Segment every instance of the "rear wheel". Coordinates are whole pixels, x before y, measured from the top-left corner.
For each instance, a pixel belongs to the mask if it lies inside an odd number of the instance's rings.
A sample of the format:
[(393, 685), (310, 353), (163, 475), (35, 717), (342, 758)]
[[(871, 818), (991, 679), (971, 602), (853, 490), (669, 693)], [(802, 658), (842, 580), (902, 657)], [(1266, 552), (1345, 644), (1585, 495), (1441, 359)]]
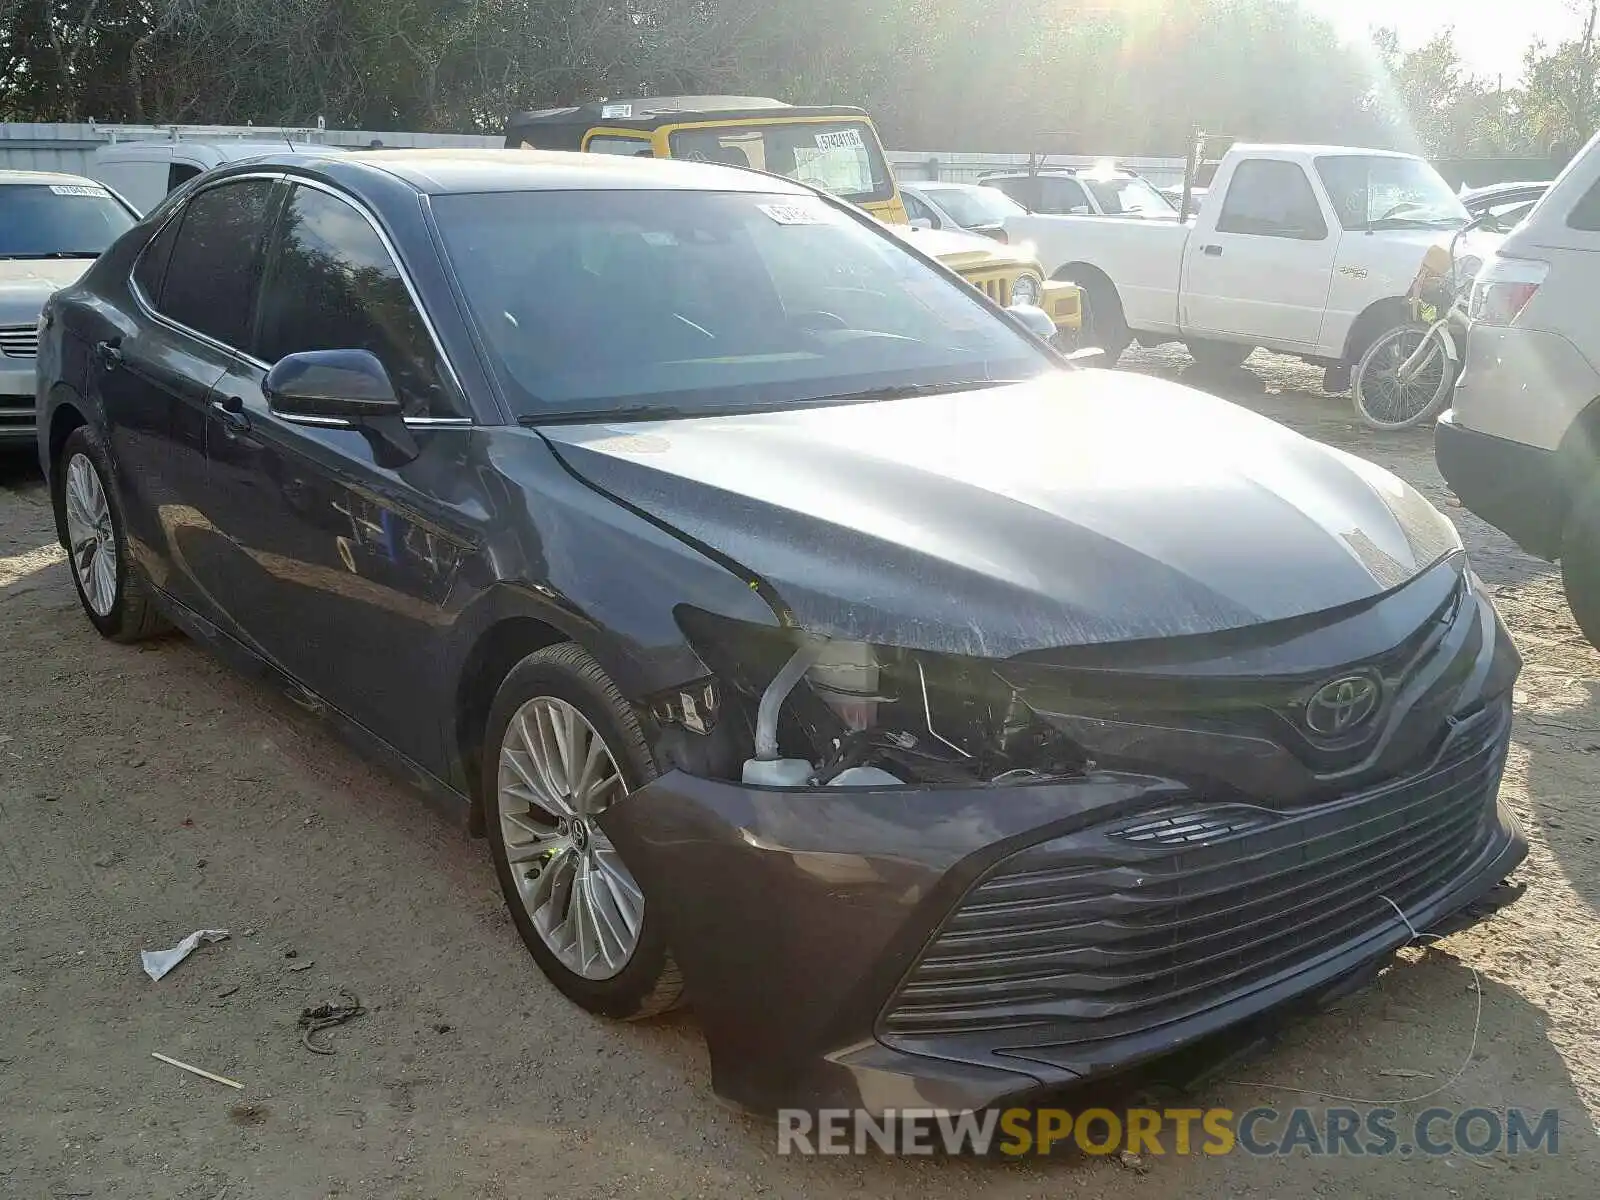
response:
[[(1430, 335), (1428, 326), (1410, 322), (1383, 333), (1368, 348), (1354, 371), (1352, 392), (1355, 408), (1362, 421), (1374, 429), (1395, 430), (1411, 427), (1438, 413), (1446, 402), (1455, 379), (1455, 368), (1438, 335)], [(1409, 379), (1401, 380), (1400, 369), (1425, 341), (1429, 344), (1425, 355)]]
[(483, 763), (488, 840), (504, 896), (522, 939), (545, 974), (571, 1000), (592, 1012), (614, 1018), (642, 1018), (673, 1008), (682, 995), (681, 977), (671, 958), (659, 918), (647, 906), (643, 890), (597, 821), (599, 814), (657, 774), (637, 716), (599, 666), (581, 647), (568, 642), (533, 653), (514, 668), (499, 690), (489, 716)]
[(1185, 344), (1197, 368), (1206, 371), (1224, 371), (1238, 369), (1253, 351), (1253, 347), (1230, 342), (1205, 339), (1192, 339)]
[(68, 436), (52, 474), (53, 498), (59, 527), (65, 531), (73, 581), (87, 619), (103, 637), (130, 644), (169, 629), (129, 553), (111, 458), (100, 436), (90, 426), (80, 426)]
[(1576, 623), (1590, 644), (1600, 650), (1600, 491), (1595, 491), (1574, 507), (1564, 532), (1561, 547), (1561, 568), (1565, 594)]

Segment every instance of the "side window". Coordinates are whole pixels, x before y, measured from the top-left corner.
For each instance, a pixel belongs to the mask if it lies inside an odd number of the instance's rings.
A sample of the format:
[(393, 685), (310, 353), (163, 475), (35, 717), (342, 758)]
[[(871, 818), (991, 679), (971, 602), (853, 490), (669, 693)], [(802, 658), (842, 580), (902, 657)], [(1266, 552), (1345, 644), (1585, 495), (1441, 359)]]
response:
[(1041, 178), (1039, 211), (1048, 214), (1068, 214), (1075, 208), (1087, 209), (1093, 211), (1088, 198), (1082, 186), (1078, 181), (1067, 178)]
[(1600, 182), (1596, 182), (1575, 204), (1567, 219), (1568, 228), (1586, 232), (1600, 232)]
[(457, 416), (442, 382), (442, 366), (432, 339), (385, 244), (363, 214), (347, 202), (319, 190), (297, 186), (286, 207), (272, 265), (263, 294), (259, 356), (269, 363), (295, 352), (331, 349), (367, 349), (381, 359), (399, 394), (407, 415)]
[(1032, 212), (1036, 207), (1028, 185), (1032, 180), (1014, 179), (987, 180), (981, 181), (983, 185), (995, 188)]
[(196, 165), (174, 161), (170, 165), (168, 170), (167, 189), (169, 193), (202, 173), (202, 168)]
[(643, 139), (600, 135), (592, 137), (584, 144), (584, 149), (589, 152), (628, 156), (654, 156), (649, 142)]
[(1250, 159), (1239, 164), (1228, 186), (1223, 208), (1217, 223), (1217, 232), (1320, 241), (1327, 236), (1328, 229), (1314, 192), (1300, 165), (1282, 160)]
[(929, 221), (931, 227), (936, 229), (941, 226), (941, 222), (931, 208), (910, 192), (902, 192), (902, 198), (909, 219), (914, 221), (919, 219)]
[(163, 283), (176, 238), (183, 218), (181, 213), (167, 220), (155, 236), (141, 253), (133, 269), (132, 278), (147, 301), (153, 305), (161, 295)]
[(159, 311), (175, 321), (235, 348), (248, 349), (261, 273), (262, 245), (274, 184), (272, 180), (252, 179), (209, 188), (194, 196), (173, 224), (178, 226), (158, 298), (152, 297)]

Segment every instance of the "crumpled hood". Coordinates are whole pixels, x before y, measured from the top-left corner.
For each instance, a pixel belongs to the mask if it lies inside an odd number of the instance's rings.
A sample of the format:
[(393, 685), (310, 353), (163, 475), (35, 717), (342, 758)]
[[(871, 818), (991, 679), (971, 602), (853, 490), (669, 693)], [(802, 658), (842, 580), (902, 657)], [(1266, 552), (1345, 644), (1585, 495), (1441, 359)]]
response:
[(92, 264), (92, 260), (83, 259), (21, 260), (0, 258), (0, 326), (32, 323), (38, 320), (45, 302), (54, 292), (75, 282)]
[(992, 657), (1054, 647), (1223, 631), (1337, 607), (1389, 591), (1461, 546), (1453, 526), (1419, 494), (1389, 473), (1203, 393), (1153, 378), (1094, 370), (1053, 373), (1033, 382), (942, 396), (767, 414), (610, 425), (554, 426), (541, 431), (571, 469), (594, 485), (747, 567), (768, 583), (804, 627), (819, 633), (911, 648)]

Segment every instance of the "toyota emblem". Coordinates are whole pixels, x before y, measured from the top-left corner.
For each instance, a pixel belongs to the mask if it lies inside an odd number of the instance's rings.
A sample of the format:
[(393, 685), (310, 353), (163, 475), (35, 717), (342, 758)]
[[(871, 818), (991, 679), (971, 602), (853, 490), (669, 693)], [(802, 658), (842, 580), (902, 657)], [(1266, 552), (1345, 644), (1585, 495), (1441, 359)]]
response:
[(1305, 725), (1314, 733), (1324, 737), (1339, 737), (1353, 732), (1366, 723), (1378, 710), (1381, 696), (1381, 685), (1371, 675), (1357, 674), (1340, 677), (1323, 684), (1312, 696), (1305, 707)]

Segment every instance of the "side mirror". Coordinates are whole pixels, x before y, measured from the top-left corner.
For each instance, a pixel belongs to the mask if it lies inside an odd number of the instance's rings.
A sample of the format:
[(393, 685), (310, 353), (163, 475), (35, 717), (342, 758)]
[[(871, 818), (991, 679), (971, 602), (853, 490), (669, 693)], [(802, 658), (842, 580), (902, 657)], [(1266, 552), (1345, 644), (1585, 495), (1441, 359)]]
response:
[(1014, 304), (1005, 309), (1009, 315), (1031, 333), (1042, 340), (1051, 341), (1056, 335), (1057, 331), (1053, 321), (1048, 313), (1035, 305), (1021, 304)]
[(272, 413), (289, 422), (322, 427), (357, 428), (369, 431), (409, 462), (419, 451), (403, 417), (403, 408), (387, 371), (377, 356), (364, 349), (304, 351), (283, 357), (268, 372), (261, 389)]
[(1104, 358), (1105, 352), (1103, 348), (1092, 346), (1075, 349), (1064, 356), (1067, 360), (1086, 367), (1100, 365), (1093, 360)]
[(909, 225), (912, 230), (930, 230), (935, 227), (931, 219), (923, 217), (909, 219)]

